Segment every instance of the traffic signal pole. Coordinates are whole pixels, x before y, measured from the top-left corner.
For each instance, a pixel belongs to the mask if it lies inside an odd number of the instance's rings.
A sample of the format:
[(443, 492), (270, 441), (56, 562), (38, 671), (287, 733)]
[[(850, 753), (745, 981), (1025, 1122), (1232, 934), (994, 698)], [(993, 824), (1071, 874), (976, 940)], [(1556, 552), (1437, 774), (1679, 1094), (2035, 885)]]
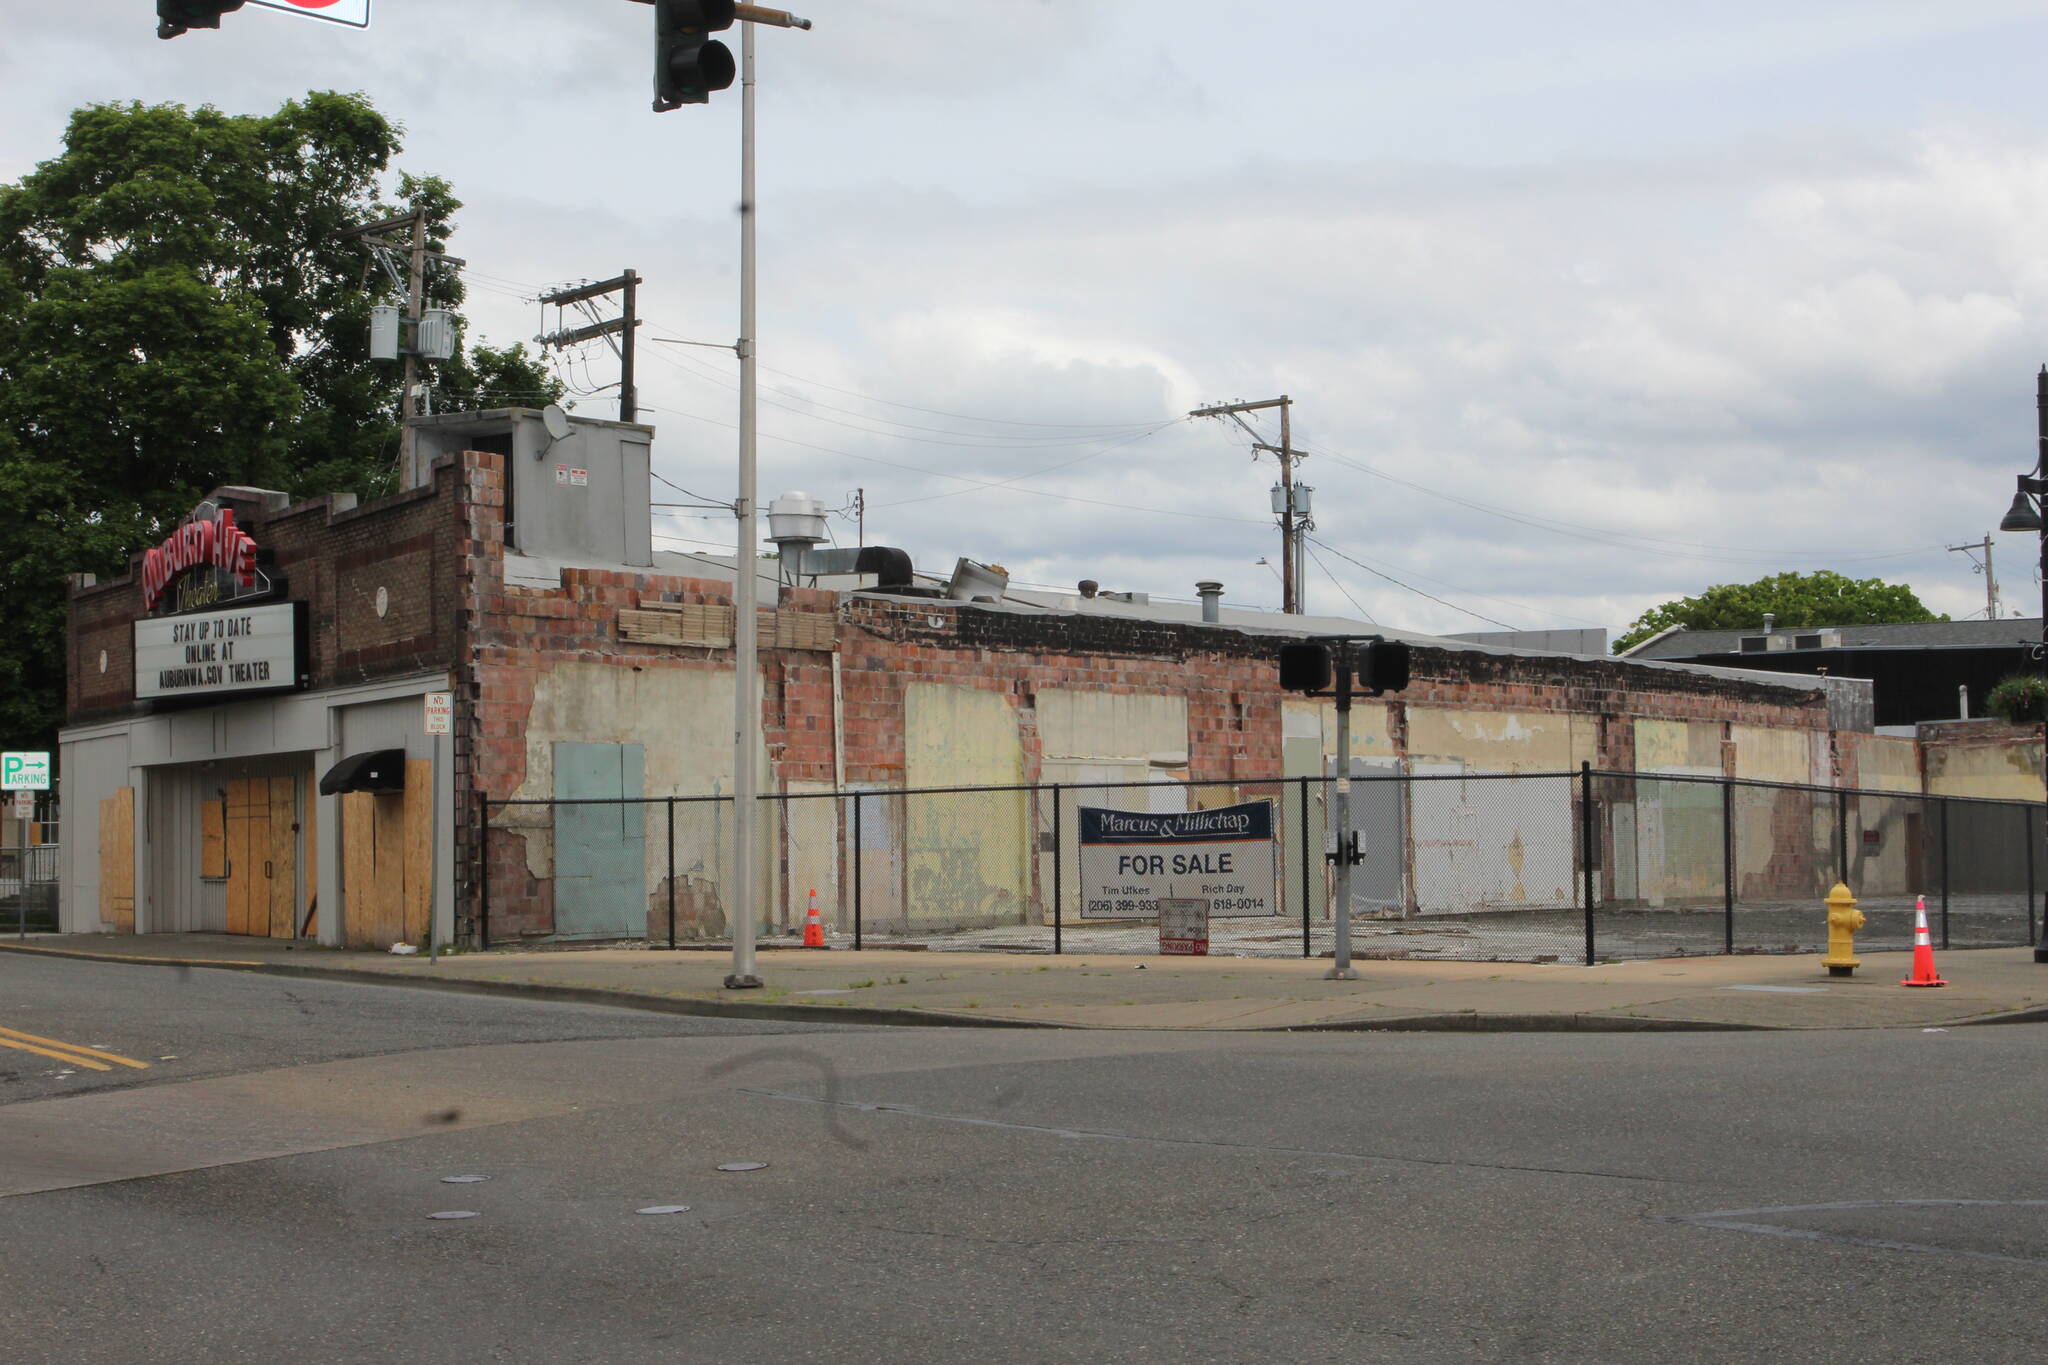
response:
[(762, 986), (756, 959), (758, 843), (758, 786), (757, 755), (761, 746), (762, 724), (757, 635), (757, 299), (756, 105), (755, 32), (758, 22), (808, 29), (810, 23), (783, 12), (743, 4), (736, 7), (742, 22), (741, 51), (741, 334), (736, 347), (739, 363), (739, 473), (736, 503), (738, 530), (735, 556), (735, 828), (736, 862), (732, 919), (733, 955), (726, 988), (749, 989)]
[(1355, 851), (1355, 837), (1351, 829), (1350, 718), (1353, 688), (1352, 643), (1346, 639), (1336, 646), (1336, 776), (1332, 798), (1332, 818), (1335, 831), (1334, 922), (1333, 964), (1324, 978), (1334, 980), (1358, 980), (1358, 973), (1351, 965), (1351, 872)]
[(726, 988), (747, 989), (763, 985), (756, 966), (757, 775), (755, 761), (762, 726), (758, 680), (756, 539), (757, 464), (756, 433), (757, 396), (756, 327), (755, 23), (742, 25), (741, 292), (741, 333), (737, 346), (739, 365), (739, 472), (736, 505), (738, 528), (735, 556), (735, 861), (733, 923), (733, 955)]

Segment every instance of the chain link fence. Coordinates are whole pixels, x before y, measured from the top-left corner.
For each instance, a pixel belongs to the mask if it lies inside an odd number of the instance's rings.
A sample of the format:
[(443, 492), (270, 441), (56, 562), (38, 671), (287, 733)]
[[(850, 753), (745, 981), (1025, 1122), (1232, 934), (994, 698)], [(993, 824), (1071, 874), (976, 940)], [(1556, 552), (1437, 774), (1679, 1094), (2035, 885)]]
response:
[[(1806, 952), (1826, 946), (1826, 893), (1844, 880), (1868, 918), (1858, 949), (1908, 949), (1919, 895), (1941, 947), (2025, 945), (2034, 941), (2044, 814), (2036, 803), (1742, 781), (1707, 775), (1581, 771), (1552, 773), (1358, 772), (1349, 781), (1350, 824), (1363, 857), (1351, 874), (1352, 954), (1361, 959), (1582, 962), (1702, 954)], [(1155, 782), (791, 793), (761, 797), (755, 882), (761, 944), (797, 946), (813, 905), (829, 946), (1035, 953), (1155, 953), (1195, 931), (1160, 917), (1160, 896), (1205, 901), (1208, 955), (1314, 957), (1332, 952), (1334, 899), (1333, 776), (1230, 783)], [(482, 860), (477, 925), (482, 944), (612, 941), (680, 949), (728, 944), (735, 869), (732, 801), (728, 796), (582, 800), (478, 799)]]

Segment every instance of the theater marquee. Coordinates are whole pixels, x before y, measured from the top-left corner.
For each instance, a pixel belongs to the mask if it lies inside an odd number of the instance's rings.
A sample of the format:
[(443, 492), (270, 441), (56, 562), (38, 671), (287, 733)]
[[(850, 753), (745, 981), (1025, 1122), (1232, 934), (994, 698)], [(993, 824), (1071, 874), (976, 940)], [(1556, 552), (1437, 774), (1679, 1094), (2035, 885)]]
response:
[(137, 699), (211, 699), (245, 693), (293, 688), (300, 685), (303, 604), (285, 603), (135, 620), (133, 624)]

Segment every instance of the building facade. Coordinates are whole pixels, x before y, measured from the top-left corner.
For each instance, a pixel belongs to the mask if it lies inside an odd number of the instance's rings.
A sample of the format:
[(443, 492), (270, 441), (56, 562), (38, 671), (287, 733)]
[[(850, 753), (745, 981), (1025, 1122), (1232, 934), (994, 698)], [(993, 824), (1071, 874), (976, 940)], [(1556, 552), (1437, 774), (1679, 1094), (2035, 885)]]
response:
[[(434, 932), (445, 942), (640, 938), (674, 909), (685, 937), (727, 933), (734, 685), (732, 561), (655, 552), (648, 534), (648, 428), (581, 420), (558, 442), (529, 411), (422, 418), (412, 488), (368, 506), (338, 496), (293, 506), (262, 490), (222, 489), (194, 520), (231, 521), (253, 544), (249, 574), (180, 552), (71, 591), (69, 717), (60, 756), (67, 808), (62, 926), (69, 932), (215, 930), (373, 947)], [(764, 928), (790, 924), (813, 889), (843, 922), (847, 871), (858, 860), (871, 920), (937, 929), (1033, 921), (1053, 880), (1041, 783), (1118, 792), (1156, 808), (1229, 804), (1335, 771), (1332, 704), (1279, 692), (1275, 651), (1311, 623), (1273, 616), (1205, 621), (1120, 601), (1021, 593), (958, 601), (901, 574), (793, 582), (761, 562), (762, 789), (775, 797), (758, 871)], [(1466, 774), (1614, 771), (1920, 790), (1916, 741), (1871, 733), (1868, 683), (1649, 663), (1413, 637), (1413, 686), (1354, 709), (1354, 772), (1440, 780), (1383, 820), (1402, 839), (1456, 849), (1366, 892), (1384, 913), (1428, 913), (1516, 895), (1533, 902), (1574, 894), (1570, 802), (1535, 796), (1474, 831), (1454, 780)], [(449, 734), (430, 733), (429, 699), (445, 695)], [(892, 794), (962, 787), (945, 800)], [(268, 669), (236, 668), (262, 648)]]

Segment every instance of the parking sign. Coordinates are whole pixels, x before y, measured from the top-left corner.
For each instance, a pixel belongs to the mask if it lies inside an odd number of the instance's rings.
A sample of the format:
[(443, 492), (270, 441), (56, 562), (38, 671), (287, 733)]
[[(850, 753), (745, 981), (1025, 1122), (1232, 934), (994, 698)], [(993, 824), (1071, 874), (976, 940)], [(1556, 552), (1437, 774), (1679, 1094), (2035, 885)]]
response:
[(34, 791), (47, 790), (50, 786), (50, 755), (48, 751), (8, 751), (0, 754), (0, 791)]

